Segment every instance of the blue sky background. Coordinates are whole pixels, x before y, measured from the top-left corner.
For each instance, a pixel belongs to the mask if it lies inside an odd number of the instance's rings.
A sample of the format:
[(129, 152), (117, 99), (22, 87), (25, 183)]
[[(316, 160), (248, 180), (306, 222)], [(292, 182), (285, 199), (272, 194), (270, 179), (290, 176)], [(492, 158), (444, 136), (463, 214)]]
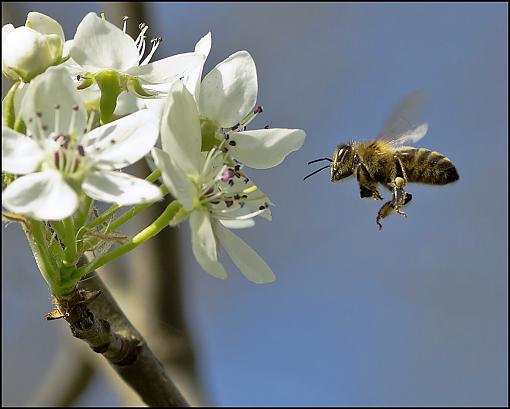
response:
[[(265, 110), (252, 126), (303, 128), (307, 133), (306, 145), (277, 168), (249, 173), (275, 203), (272, 222), (261, 220), (255, 228), (243, 231), (240, 235), (266, 259), (277, 275), (276, 283), (262, 287), (247, 282), (226, 258), (230, 279), (218, 281), (202, 271), (191, 254), (188, 226), (182, 226), (187, 314), (196, 342), (200, 368), (212, 405), (506, 405), (508, 401), (508, 291), (508, 211), (508, 5), (501, 3), (431, 4), (253, 3), (155, 3), (146, 5), (152, 34), (165, 38), (155, 58), (192, 50), (199, 38), (211, 30), (213, 46), (204, 73), (235, 51), (248, 49), (257, 64), (260, 103)], [(442, 152), (454, 162), (460, 174), (459, 182), (444, 187), (413, 185), (407, 189), (414, 195), (406, 219), (393, 216), (385, 220), (383, 231), (378, 231), (374, 218), (381, 203), (360, 199), (355, 180), (332, 185), (326, 171), (303, 183), (302, 178), (311, 170), (305, 162), (318, 157), (330, 156), (338, 143), (374, 137), (402, 98), (419, 88), (427, 95), (428, 134), (418, 145)], [(15, 387), (21, 378), (34, 386), (48, 362), (34, 363), (42, 351), (25, 352), (32, 336), (49, 340), (45, 353), (50, 357), (60, 333), (40, 318), (48, 310), (49, 294), (37, 275), (18, 225), (3, 228), (3, 380), (4, 404), (23, 403), (27, 395)], [(69, 39), (85, 12), (104, 10), (96, 3), (18, 3), (15, 25), (23, 24), (28, 10), (40, 11), (60, 20)], [(119, 405), (114, 393), (98, 381), (79, 403)], [(22, 351), (33, 369), (18, 364)]]

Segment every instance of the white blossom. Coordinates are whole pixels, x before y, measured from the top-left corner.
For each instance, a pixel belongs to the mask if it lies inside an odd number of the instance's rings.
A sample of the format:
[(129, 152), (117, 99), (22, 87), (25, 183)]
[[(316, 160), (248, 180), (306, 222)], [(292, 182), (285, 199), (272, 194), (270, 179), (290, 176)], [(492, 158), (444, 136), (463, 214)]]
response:
[(2, 73), (14, 81), (20, 81), (29, 82), (36, 76), (42, 73), (50, 66), (58, 64), (62, 61), (65, 38), (63, 30), (59, 23), (53, 19), (43, 14), (36, 12), (30, 12), (28, 14), (25, 26), (14, 28), (13, 24), (7, 24), (2, 27)]
[(152, 48), (145, 57), (147, 25), (142, 24), (139, 36), (134, 40), (124, 31), (94, 13), (88, 13), (79, 25), (70, 47), (70, 55), (73, 60), (81, 69), (81, 76), (87, 85), (92, 84), (97, 78), (97, 74), (106, 71), (113, 71), (120, 74), (121, 85), (124, 91), (130, 91), (140, 97), (158, 96), (157, 88), (151, 89), (151, 85), (170, 83), (196, 67), (202, 64), (204, 58), (202, 54), (196, 53), (185, 53), (150, 62), (151, 58), (160, 44), (161, 38), (151, 40)]
[(59, 220), (72, 215), (78, 207), (82, 192), (94, 199), (124, 205), (154, 201), (162, 197), (157, 187), (141, 179), (116, 171), (137, 161), (150, 151), (158, 136), (158, 120), (151, 111), (144, 110), (92, 130), (88, 124), (86, 111), (66, 69), (61, 66), (50, 68), (32, 82), (24, 97), (21, 110), (28, 130), (27, 136), (6, 127), (2, 128), (2, 170), (20, 176), (4, 189), (2, 205), (12, 212), (23, 214), (38, 220)]
[(258, 90), (256, 67), (251, 55), (245, 51), (239, 51), (229, 57), (209, 72), (201, 82), (199, 77), (196, 84), (185, 83), (189, 90), (195, 90), (195, 98), (197, 102), (201, 119), (203, 135), (209, 145), (218, 145), (224, 139), (229, 139), (224, 148), (230, 157), (250, 167), (261, 169), (271, 168), (281, 163), (289, 153), (297, 150), (303, 145), (305, 137), (305, 131), (298, 129), (272, 128), (246, 131), (245, 127), (262, 111), (262, 107), (255, 107)]
[[(224, 164), (224, 153), (220, 147), (215, 147), (205, 154), (200, 151), (202, 141), (199, 118), (195, 102), (192, 95), (181, 82), (176, 82), (170, 90), (161, 129), (163, 151), (154, 147), (153, 154), (156, 163), (161, 170), (164, 183), (183, 206), (182, 214), (173, 221), (176, 223), (189, 216), (192, 239), (192, 249), (197, 260), (204, 270), (217, 278), (227, 278), (227, 273), (218, 258), (220, 244), (245, 277), (256, 283), (266, 283), (274, 281), (274, 273), (263, 259), (242, 240), (228, 229), (253, 226), (253, 217), (261, 214), (270, 219), (269, 200), (265, 194), (258, 189), (242, 171), (239, 165), (232, 167)], [(177, 117), (181, 117), (176, 127), (172, 121)]]

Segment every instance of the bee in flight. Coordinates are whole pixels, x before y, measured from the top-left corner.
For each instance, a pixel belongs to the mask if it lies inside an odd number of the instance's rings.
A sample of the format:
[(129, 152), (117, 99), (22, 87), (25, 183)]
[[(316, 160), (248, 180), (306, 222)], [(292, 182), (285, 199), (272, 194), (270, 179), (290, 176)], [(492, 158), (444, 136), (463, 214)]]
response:
[(394, 210), (398, 215), (407, 216), (401, 209), (411, 201), (412, 195), (404, 190), (408, 183), (421, 183), (435, 185), (443, 185), (451, 183), (459, 179), (458, 173), (453, 163), (442, 154), (425, 148), (416, 148), (404, 145), (408, 143), (415, 143), (426, 135), (428, 128), (428, 124), (424, 122), (416, 124), (416, 119), (419, 114), (422, 97), (421, 93), (415, 92), (407, 97), (401, 104), (389, 120), (383, 130), (375, 140), (361, 141), (338, 145), (334, 152), (332, 159), (328, 158), (321, 158), (308, 162), (308, 164), (325, 161), (330, 163), (306, 176), (304, 180), (325, 169), (330, 168), (331, 182), (337, 182), (350, 176), (354, 175), (359, 183), (361, 198), (383, 199), (376, 187), (380, 184), (390, 191), (392, 195), (392, 199), (384, 204), (378, 212), (376, 220), (380, 230), (382, 227), (381, 220), (390, 215)]

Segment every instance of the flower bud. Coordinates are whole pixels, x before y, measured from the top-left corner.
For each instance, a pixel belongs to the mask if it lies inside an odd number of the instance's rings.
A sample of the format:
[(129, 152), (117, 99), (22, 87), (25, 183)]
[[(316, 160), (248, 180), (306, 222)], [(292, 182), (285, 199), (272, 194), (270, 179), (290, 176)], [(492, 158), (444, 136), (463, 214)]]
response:
[(32, 12), (28, 14), (26, 25), (16, 28), (12, 24), (8, 24), (2, 27), (2, 73), (14, 81), (30, 82), (36, 76), (42, 73), (50, 66), (55, 65), (61, 62), (62, 58), (64, 42), (64, 35), (61, 26), (54, 20), (40, 13)]

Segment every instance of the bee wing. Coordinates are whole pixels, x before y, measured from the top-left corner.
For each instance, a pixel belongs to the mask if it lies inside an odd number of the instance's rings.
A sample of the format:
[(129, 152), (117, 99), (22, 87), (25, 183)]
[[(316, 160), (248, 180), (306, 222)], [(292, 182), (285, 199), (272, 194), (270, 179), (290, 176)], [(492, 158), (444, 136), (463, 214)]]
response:
[(424, 137), (428, 129), (428, 124), (421, 119), (423, 108), (423, 103), (424, 97), (422, 92), (416, 91), (405, 98), (387, 122), (383, 129), (376, 139), (382, 139), (394, 145), (400, 145), (411, 142), (414, 143)]

